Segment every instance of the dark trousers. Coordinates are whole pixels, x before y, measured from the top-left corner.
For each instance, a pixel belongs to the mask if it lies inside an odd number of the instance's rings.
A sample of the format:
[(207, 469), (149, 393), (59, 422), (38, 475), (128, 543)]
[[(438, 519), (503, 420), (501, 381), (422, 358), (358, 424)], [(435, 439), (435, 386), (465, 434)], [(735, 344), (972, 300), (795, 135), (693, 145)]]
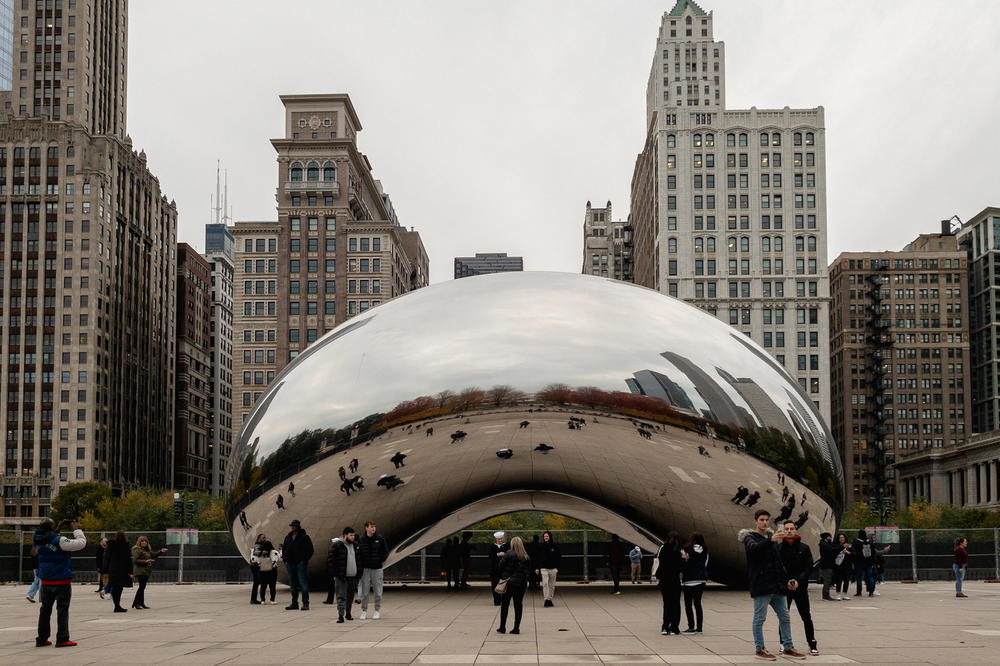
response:
[(276, 593), (277, 569), (272, 569), (269, 571), (262, 571), (258, 572), (260, 601), (265, 602), (266, 593), (269, 591), (270, 599), (273, 603), (275, 599)]
[(468, 586), (468, 580), (470, 571), (471, 563), (471, 557), (463, 557), (461, 561), (461, 569), (462, 569), (460, 585), (464, 587)]
[[(493, 595), (493, 601), (494, 605), (501, 605), (502, 599), (502, 595), (498, 594), (495, 589), (500, 580), (499, 573), (495, 571), (491, 571), (491, 591)], [(523, 589), (522, 592), (523, 595)]]
[(144, 595), (146, 586), (149, 579), (149, 575), (137, 575), (136, 579), (138, 587), (134, 597), (132, 607), (134, 608), (142, 606), (145, 606)]
[(671, 586), (660, 586), (663, 605), (663, 619), (661, 630), (672, 631), (679, 631), (681, 589), (679, 585), (673, 585)]
[[(450, 588), (452, 584), (453, 576), (456, 572), (451, 566), (447, 564), (443, 564), (442, 566), (446, 580), (446, 586)], [(455, 581), (455, 585), (458, 586), (458, 580), (456, 576)]]
[[(808, 589), (807, 585), (802, 585), (796, 591), (787, 593), (786, 595), (788, 602), (789, 610), (794, 602), (803, 625), (808, 645), (811, 648), (816, 645), (816, 641), (813, 622), (811, 616)], [(779, 630), (779, 639), (783, 639)], [(792, 643), (791, 637), (787, 637)]]
[(620, 564), (609, 564), (609, 571), (613, 584), (613, 591), (618, 591), (620, 587)]
[(250, 568), (252, 576), (252, 585), (250, 598), (251, 602), (258, 601), (260, 586), (260, 572), (258, 566), (251, 566)]
[(701, 601), (706, 585), (703, 583), (696, 585), (687, 585), (683, 586), (684, 603), (688, 629), (696, 629), (701, 632), (703, 626), (703, 610)]
[(834, 581), (834, 570), (831, 568), (821, 568), (822, 588), (822, 599), (831, 599), (830, 593), (830, 589)]
[(834, 569), (834, 590), (840, 594), (845, 594), (848, 592), (851, 579), (851, 570), (843, 567), (838, 567)]
[(291, 606), (298, 607), (299, 595), (301, 591), (303, 605), (309, 605), (309, 593), (307, 567), (307, 562), (300, 563), (286, 563), (286, 568), (291, 596)]
[(111, 589), (112, 598), (114, 602), (115, 609), (121, 608), (121, 598), (123, 590), (123, 586), (120, 584), (112, 584)]
[(41, 605), (39, 610), (38, 631), (36, 642), (40, 643), (48, 640), (51, 634), (50, 620), (53, 604), (57, 607), (57, 622), (56, 643), (64, 643), (70, 640), (69, 629), (69, 610), (71, 598), (71, 584), (49, 585), (42, 584), (40, 592)]
[(855, 569), (856, 589), (856, 595), (860, 595), (862, 590), (862, 582), (863, 580), (870, 597), (875, 588), (875, 582), (874, 565), (868, 565), (866, 566), (860, 566)]
[(514, 622), (513, 629), (519, 630), (523, 609), (523, 599), (525, 591), (525, 587), (513, 586), (508, 583), (507, 591), (500, 597), (500, 628), (505, 628), (510, 604), (513, 599), (514, 611)]
[(339, 576), (334, 579), (334, 584), (338, 613), (340, 617), (351, 617), (351, 612), (352, 606), (358, 585), (358, 576), (347, 576), (341, 577)]

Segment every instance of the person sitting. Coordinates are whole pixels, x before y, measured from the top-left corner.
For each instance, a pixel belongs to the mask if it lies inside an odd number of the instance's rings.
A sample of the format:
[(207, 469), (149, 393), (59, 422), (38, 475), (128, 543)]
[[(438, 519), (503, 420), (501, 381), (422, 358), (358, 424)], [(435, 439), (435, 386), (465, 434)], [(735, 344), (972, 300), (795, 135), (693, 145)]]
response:
[(503, 459), (509, 459), (513, 457), (514, 453), (510, 448), (504, 448), (497, 451), (496, 452), (497, 457)]

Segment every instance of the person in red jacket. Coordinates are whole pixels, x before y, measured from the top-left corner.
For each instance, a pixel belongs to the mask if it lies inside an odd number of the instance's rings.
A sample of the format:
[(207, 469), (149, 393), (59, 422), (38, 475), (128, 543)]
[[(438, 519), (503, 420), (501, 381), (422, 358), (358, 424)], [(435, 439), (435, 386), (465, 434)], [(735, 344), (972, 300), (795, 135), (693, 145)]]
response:
[(956, 598), (967, 598), (962, 589), (962, 585), (965, 575), (968, 559), (968, 540), (963, 537), (958, 537), (955, 542), (953, 569), (955, 575), (956, 585)]

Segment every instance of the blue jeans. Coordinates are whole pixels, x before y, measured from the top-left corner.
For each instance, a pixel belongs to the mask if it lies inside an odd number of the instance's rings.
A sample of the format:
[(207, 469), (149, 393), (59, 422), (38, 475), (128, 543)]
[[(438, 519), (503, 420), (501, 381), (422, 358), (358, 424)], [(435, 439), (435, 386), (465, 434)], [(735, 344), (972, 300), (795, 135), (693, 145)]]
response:
[(874, 565), (869, 565), (867, 566), (862, 566), (855, 569), (856, 589), (856, 594), (860, 596), (862, 589), (862, 582), (863, 580), (869, 593), (873, 592), (875, 588), (875, 584)]
[(953, 564), (953, 570), (955, 575), (956, 587), (956, 594), (959, 594), (963, 593), (962, 586), (965, 574), (965, 567), (961, 565), (957, 564)]
[(286, 567), (291, 595), (291, 601), (292, 605), (297, 605), (300, 591), (302, 596), (302, 602), (305, 606), (309, 604), (309, 593), (307, 567), (307, 563), (286, 563)]
[(756, 650), (764, 649), (763, 625), (766, 618), (767, 607), (770, 606), (778, 616), (779, 626), (779, 634), (782, 638), (782, 645), (786, 650), (793, 648), (788, 602), (785, 594), (771, 594), (767, 595), (761, 595), (753, 598), (754, 607), (752, 629)]
[(26, 597), (34, 599), (38, 592), (41, 585), (41, 581), (37, 573), (37, 569), (33, 570), (34, 574), (34, 579), (26, 595)]

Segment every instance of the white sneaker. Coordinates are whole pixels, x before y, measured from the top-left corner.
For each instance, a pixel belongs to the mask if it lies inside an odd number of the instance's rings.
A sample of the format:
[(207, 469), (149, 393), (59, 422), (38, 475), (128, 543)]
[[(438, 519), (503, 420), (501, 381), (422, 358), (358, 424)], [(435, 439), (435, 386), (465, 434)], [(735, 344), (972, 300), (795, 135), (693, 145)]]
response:
[(359, 618), (361, 620), (366, 620), (367, 618), (367, 611), (366, 609), (362, 609)]
[(873, 593), (876, 596), (880, 596), (880, 592), (879, 594), (878, 590), (874, 590)]
[(372, 620), (376, 620), (380, 619), (380, 612), (379, 610), (375, 610), (372, 616)]
[(268, 603), (271, 605), (275, 605), (278, 603), (274, 600), (272, 600)]

